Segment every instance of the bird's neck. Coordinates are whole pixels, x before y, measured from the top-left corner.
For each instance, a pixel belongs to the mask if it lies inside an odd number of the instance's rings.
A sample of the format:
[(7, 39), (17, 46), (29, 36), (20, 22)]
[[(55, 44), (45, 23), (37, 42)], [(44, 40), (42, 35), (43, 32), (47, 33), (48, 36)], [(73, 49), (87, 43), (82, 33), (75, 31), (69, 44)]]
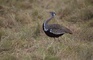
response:
[(50, 20), (53, 20), (51, 19), (55, 17), (53, 16), (51, 17), (43, 23), (45, 24), (43, 25), (47, 25)]
[(49, 25), (47, 25), (49, 21), (53, 18), (55, 17), (53, 16), (51, 17), (47, 20), (45, 21), (43, 25), (44, 25), (44, 30), (47, 31), (48, 30), (47, 27)]

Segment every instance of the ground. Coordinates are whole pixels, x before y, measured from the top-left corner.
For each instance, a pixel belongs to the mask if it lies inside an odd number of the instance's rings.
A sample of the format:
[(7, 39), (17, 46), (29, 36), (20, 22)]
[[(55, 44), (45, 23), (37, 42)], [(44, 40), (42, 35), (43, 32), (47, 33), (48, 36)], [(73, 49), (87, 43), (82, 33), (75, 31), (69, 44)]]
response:
[[(0, 0), (0, 60), (93, 60), (93, 1), (91, 0), (48, 0), (50, 1), (46, 0)], [(48, 19), (50, 16), (49, 12), (52, 12), (50, 11), (56, 12), (56, 16), (55, 17), (50, 23), (50, 24), (55, 23), (62, 25), (70, 29), (73, 33), (72, 35), (68, 34), (65, 34), (57, 39), (54, 40), (54, 39), (47, 36), (45, 34), (42, 29), (42, 25), (44, 21)], [(58, 39), (62, 42), (60, 43), (59, 41), (58, 43)]]

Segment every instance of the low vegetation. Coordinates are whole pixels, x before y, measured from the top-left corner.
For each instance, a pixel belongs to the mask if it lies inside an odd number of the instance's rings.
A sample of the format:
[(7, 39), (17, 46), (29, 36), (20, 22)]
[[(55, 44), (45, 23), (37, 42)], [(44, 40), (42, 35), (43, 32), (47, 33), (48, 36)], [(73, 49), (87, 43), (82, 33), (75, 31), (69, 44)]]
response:
[[(91, 0), (48, 0), (50, 1), (44, 0), (0, 0), (0, 60), (93, 60), (93, 1)], [(57, 23), (65, 26), (72, 30), (73, 34), (72, 35), (66, 34), (59, 38), (60, 41), (61, 39), (61, 43), (58, 42), (58, 39), (53, 40), (55, 39), (46, 36), (43, 31), (42, 28), (43, 21), (50, 17), (49, 12), (52, 11), (53, 11), (57, 13), (56, 17), (49, 23)]]

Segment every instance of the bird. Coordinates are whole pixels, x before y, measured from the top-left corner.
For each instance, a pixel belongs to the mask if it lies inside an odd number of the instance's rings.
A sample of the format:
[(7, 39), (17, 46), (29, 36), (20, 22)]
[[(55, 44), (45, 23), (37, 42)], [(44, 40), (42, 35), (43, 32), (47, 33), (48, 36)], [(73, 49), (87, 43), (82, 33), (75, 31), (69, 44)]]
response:
[(43, 22), (43, 27), (42, 25), (43, 30), (47, 36), (54, 38), (57, 38), (65, 34), (65, 33), (72, 34), (72, 31), (66, 27), (62, 26), (59, 24), (48, 24), (49, 22), (50, 21), (55, 17), (56, 13), (54, 12), (50, 12), (51, 15), (52, 16)]

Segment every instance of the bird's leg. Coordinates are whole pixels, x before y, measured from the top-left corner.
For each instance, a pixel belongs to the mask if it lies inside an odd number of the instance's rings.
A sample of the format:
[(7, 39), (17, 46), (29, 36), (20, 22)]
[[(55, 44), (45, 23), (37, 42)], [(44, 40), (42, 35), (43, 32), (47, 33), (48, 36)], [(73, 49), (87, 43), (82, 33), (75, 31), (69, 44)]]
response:
[(54, 36), (54, 41), (56, 41), (56, 38)]
[(49, 45), (47, 48), (48, 49), (53, 45), (54, 41), (54, 39)]
[(58, 38), (54, 38), (54, 41), (61, 43), (60, 39)]
[(62, 43), (61, 42), (60, 39), (58, 37), (58, 42)]

